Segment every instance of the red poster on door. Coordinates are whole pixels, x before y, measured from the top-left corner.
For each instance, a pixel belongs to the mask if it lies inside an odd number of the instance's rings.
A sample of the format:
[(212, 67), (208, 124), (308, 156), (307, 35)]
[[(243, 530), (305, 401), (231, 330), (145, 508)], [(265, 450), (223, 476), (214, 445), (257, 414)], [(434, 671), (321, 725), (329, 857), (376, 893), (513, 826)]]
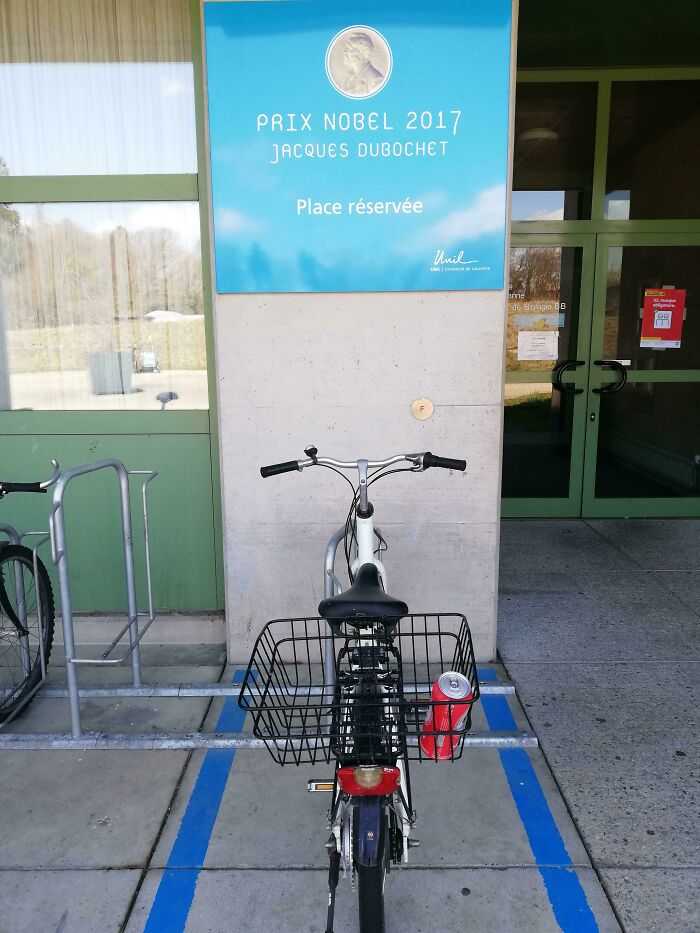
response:
[(661, 349), (681, 347), (681, 340), (685, 307), (686, 289), (645, 289), (640, 344), (641, 348)]

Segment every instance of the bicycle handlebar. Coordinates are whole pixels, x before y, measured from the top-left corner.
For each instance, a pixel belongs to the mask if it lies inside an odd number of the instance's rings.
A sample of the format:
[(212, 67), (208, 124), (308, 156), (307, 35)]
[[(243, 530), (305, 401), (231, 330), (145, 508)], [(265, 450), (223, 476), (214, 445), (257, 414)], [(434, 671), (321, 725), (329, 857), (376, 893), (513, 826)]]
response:
[(271, 476), (287, 472), (295, 471), (299, 471), (301, 468), (298, 461), (290, 461), (286, 462), (260, 467), (260, 473), (263, 478), (267, 478)]
[(423, 456), (423, 468), (427, 469), (432, 467), (439, 468), (457, 470), (462, 472), (466, 471), (466, 461), (440, 457), (427, 452)]
[[(420, 472), (432, 467), (462, 471), (466, 471), (466, 461), (440, 457), (429, 452), (421, 453), (397, 455), (380, 461), (365, 461), (369, 469), (380, 469), (401, 462), (408, 462), (413, 464), (412, 470)], [(361, 461), (339, 461), (334, 459), (314, 456), (308, 459), (296, 461), (291, 461), (260, 467), (261, 477), (265, 478), (287, 472), (300, 471), (310, 466), (321, 465), (331, 466), (339, 469), (358, 469)]]
[(0, 481), (0, 497), (12, 492), (46, 493), (48, 488), (56, 482), (60, 475), (60, 466), (57, 460), (52, 459), (51, 463), (54, 469), (53, 473), (49, 479), (44, 481), (27, 483), (8, 482)]
[(42, 488), (40, 482), (26, 483), (22, 483), (0, 482), (0, 488), (4, 493), (19, 492), (47, 493), (47, 488)]

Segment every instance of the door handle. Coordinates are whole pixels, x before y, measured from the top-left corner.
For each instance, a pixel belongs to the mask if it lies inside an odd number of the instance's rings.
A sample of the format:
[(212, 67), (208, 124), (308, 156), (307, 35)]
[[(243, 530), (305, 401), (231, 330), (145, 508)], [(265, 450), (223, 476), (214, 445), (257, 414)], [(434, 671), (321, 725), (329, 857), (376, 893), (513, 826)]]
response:
[(564, 385), (562, 381), (562, 377), (568, 370), (577, 368), (579, 366), (584, 365), (585, 361), (573, 360), (565, 360), (557, 363), (553, 369), (553, 386), (560, 392), (574, 395), (583, 393), (583, 389), (573, 387)]
[(603, 367), (604, 366), (610, 367), (618, 372), (620, 376), (619, 381), (607, 384), (593, 389), (592, 392), (596, 394), (611, 394), (619, 391), (623, 388), (627, 381), (627, 369), (617, 360), (595, 360), (594, 365)]

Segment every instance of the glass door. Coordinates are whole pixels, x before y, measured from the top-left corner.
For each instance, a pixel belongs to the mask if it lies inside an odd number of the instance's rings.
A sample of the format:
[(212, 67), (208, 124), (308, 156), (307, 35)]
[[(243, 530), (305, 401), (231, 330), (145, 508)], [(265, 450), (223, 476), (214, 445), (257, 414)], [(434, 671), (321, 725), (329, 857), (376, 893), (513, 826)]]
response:
[(586, 423), (586, 409), (595, 237), (590, 235), (525, 235), (512, 238), (510, 262), (510, 285), (507, 326), (502, 495), (502, 514), (507, 517), (580, 515)]
[(623, 516), (700, 516), (700, 234), (670, 235), (628, 233), (599, 235), (597, 241), (594, 305), (587, 410), (582, 514), (586, 517)]

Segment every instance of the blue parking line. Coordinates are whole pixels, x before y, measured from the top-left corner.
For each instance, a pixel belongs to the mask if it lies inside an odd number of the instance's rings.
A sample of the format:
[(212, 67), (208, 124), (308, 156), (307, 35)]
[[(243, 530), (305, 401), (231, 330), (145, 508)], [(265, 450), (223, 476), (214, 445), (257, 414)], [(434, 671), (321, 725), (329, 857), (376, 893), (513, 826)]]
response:
[[(150, 911), (144, 933), (184, 933), (196, 888), (227, 781), (235, 756), (235, 750), (211, 749), (206, 754)], [(556, 920), (563, 933), (596, 933), (599, 929), (527, 753), (519, 748), (499, 751), (508, 783), (532, 850)], [(483, 696), (482, 702), (488, 725), (493, 731), (511, 731), (518, 728), (505, 696)], [(236, 699), (230, 696), (225, 702), (216, 727), (218, 732), (242, 731), (246, 713), (238, 707)], [(497, 681), (497, 675), (493, 668), (479, 668), (478, 674), (481, 681)], [(244, 672), (240, 670), (234, 674), (234, 683), (242, 683)]]
[[(202, 868), (227, 781), (236, 753), (236, 749), (210, 749), (205, 756), (151, 908), (144, 933), (182, 933), (185, 929), (200, 872)], [(239, 732), (243, 729), (246, 713), (238, 707), (237, 697), (227, 697), (215, 728), (217, 732)], [(232, 683), (241, 684), (245, 672), (237, 669)]]
[[(498, 751), (512, 795), (525, 830), (557, 923), (564, 933), (596, 933), (599, 928), (548, 804), (527, 752), (522, 749), (506, 749)], [(481, 698), (489, 728), (495, 731), (512, 731), (518, 728), (505, 696), (485, 696)], [(498, 679), (492, 667), (478, 670), (480, 681), (494, 681)]]

